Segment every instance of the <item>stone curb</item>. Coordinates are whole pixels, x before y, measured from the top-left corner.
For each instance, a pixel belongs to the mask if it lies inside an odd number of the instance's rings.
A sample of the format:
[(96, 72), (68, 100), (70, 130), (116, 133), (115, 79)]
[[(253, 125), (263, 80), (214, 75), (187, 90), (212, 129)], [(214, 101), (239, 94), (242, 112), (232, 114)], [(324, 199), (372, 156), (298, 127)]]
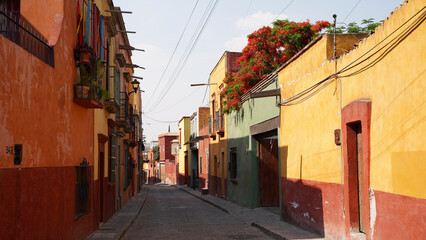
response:
[[(119, 224), (117, 228), (105, 229), (102, 228), (108, 226), (107, 224), (106, 224), (94, 231), (88, 236), (84, 239), (86, 240), (105, 239), (115, 240), (119, 240), (123, 239), (126, 233), (130, 228), (133, 224), (135, 220), (140, 214), (144, 206), (148, 196), (149, 188), (147, 188), (145, 194), (140, 198), (144, 198), (142, 203), (139, 207), (135, 207), (137, 212), (138, 213), (133, 216), (128, 216), (128, 217), (127, 221), (131, 219), (130, 223), (126, 225), (124, 224)], [(123, 208), (116, 212), (113, 217), (110, 218), (107, 222), (112, 220), (113, 221), (114, 216), (119, 216), (120, 212), (123, 213), (124, 205)], [(131, 201), (139, 201), (136, 199), (138, 195), (130, 199), (129, 200), (126, 204), (130, 202)], [(106, 230), (113, 230), (108, 232), (103, 232)], [(118, 219), (114, 220), (117, 221)], [(100, 234), (101, 236), (97, 235)]]
[(258, 229), (268, 236), (274, 239), (281, 240), (288, 240), (288, 239), (268, 229), (258, 224), (253, 222), (252, 224), (251, 222), (251, 226)]
[(145, 198), (138, 212), (132, 220), (131, 222), (121, 234), (119, 238), (117, 239), (122, 240), (125, 235), (130, 228), (133, 224), (135, 220), (140, 214), (142, 210), (143, 209), (146, 202), (149, 191), (149, 188), (147, 188), (147, 192), (145, 194)]

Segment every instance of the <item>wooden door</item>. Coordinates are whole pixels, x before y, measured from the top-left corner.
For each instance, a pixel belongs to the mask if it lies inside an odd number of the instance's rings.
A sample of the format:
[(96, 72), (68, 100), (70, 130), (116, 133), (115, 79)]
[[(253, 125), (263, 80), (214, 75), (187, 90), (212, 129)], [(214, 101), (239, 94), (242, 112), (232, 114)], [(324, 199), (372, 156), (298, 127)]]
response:
[(103, 187), (104, 169), (104, 152), (99, 152), (99, 156), (98, 163), (99, 161), (98, 168), (98, 173), (99, 191), (99, 222), (102, 223), (103, 221), (103, 199), (104, 191)]
[(363, 170), (364, 166), (363, 161), (362, 133), (361, 122), (356, 122), (348, 124), (347, 134), (348, 154), (348, 164), (349, 186), (349, 201), (350, 225), (353, 230), (357, 229), (361, 232), (365, 233), (365, 216), (364, 209), (365, 205), (364, 200), (364, 175)]
[(258, 154), (258, 169), (259, 191), (259, 205), (263, 207), (275, 207), (279, 206), (279, 186), (278, 151), (278, 141), (276, 137), (277, 136), (265, 135), (258, 138), (257, 144)]

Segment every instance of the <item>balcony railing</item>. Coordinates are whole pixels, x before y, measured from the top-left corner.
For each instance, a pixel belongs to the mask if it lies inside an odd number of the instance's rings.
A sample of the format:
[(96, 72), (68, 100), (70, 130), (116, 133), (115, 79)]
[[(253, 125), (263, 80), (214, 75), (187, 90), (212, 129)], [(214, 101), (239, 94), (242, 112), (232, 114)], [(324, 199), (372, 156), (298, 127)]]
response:
[(116, 117), (117, 124), (119, 127), (123, 127), (123, 128), (128, 126), (130, 122), (129, 117), (129, 100), (128, 96), (126, 92), (120, 92), (120, 109)]
[(0, 9), (0, 34), (7, 38), (24, 49), (28, 52), (47, 64), (52, 67), (54, 67), (54, 52), (52, 47), (48, 45), (48, 41), (36, 30), (32, 26), (27, 20), (18, 14), (16, 14), (9, 12), (5, 9)]

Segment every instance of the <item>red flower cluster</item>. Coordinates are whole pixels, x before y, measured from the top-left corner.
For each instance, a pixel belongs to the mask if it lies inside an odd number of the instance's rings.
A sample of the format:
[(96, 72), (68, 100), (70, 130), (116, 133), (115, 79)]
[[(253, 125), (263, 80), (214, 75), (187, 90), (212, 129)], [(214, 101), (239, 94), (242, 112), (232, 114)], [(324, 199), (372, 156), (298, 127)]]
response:
[(314, 26), (307, 21), (298, 23), (286, 20), (278, 20), (273, 23), (273, 27), (262, 27), (248, 36), (248, 45), (242, 50), (243, 55), (236, 61), (241, 67), (239, 71), (235, 74), (227, 73), (224, 82), (226, 86), (221, 93), (221, 98), (223, 101), (224, 111), (229, 112), (240, 109), (240, 105), (241, 96), (248, 91), (261, 80), (278, 68), (282, 64), (288, 60), (305, 46), (323, 29), (331, 24), (325, 21), (318, 21)]

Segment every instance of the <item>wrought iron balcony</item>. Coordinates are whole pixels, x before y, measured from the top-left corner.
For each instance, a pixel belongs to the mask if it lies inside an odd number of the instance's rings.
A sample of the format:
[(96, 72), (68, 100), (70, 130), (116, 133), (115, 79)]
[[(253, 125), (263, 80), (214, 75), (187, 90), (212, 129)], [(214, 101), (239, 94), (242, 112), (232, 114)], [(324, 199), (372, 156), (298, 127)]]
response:
[(42, 61), (52, 67), (54, 67), (54, 54), (53, 47), (49, 46), (47, 40), (23, 17), (19, 14), (14, 13), (10, 12), (5, 9), (0, 9), (0, 34), (2, 35)]
[[(124, 127), (124, 131), (127, 133), (130, 133), (134, 131), (135, 119), (133, 114), (129, 114), (129, 123)], [(129, 108), (129, 112), (132, 113), (133, 113), (133, 107), (130, 103)]]
[(118, 113), (117, 112), (116, 121), (118, 126), (123, 128), (127, 127), (130, 123), (129, 114), (129, 100), (128, 96), (126, 92), (120, 92), (120, 100), (121, 104), (120, 105), (120, 109)]

